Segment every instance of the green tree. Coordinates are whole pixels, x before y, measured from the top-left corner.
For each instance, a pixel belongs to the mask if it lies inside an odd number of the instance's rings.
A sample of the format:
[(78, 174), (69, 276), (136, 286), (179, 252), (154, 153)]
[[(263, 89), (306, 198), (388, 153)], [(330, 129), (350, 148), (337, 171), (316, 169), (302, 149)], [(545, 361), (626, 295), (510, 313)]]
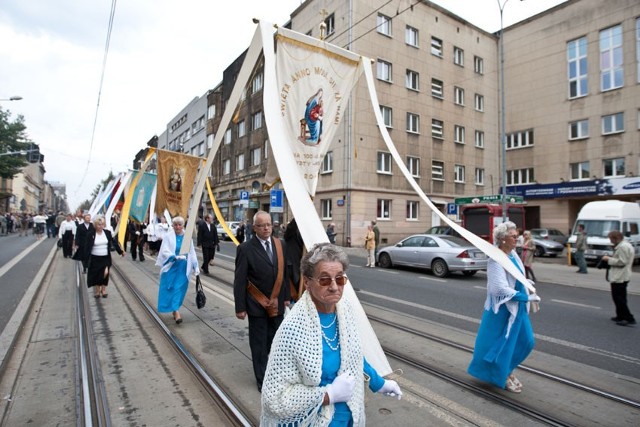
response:
[(28, 138), (26, 132), (26, 126), (24, 123), (24, 118), (21, 114), (12, 122), (10, 111), (0, 108), (0, 177), (7, 179), (11, 179), (20, 172), (22, 168), (28, 164), (27, 159), (24, 154), (4, 154), (7, 153), (14, 153), (29, 150), (32, 143)]

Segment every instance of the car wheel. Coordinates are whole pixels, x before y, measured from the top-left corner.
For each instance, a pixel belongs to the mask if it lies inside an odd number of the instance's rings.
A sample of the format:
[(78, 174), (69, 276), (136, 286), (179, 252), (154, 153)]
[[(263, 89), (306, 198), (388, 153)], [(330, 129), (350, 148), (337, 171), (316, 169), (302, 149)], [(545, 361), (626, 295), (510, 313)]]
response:
[(464, 271), (462, 272), (464, 276), (472, 276), (476, 274), (478, 272), (475, 270), (471, 271)]
[(445, 261), (441, 259), (436, 259), (432, 262), (431, 267), (431, 269), (433, 273), (436, 277), (441, 277), (441, 278), (446, 276), (449, 274), (449, 270), (447, 265)]
[(385, 268), (391, 268), (392, 266), (392, 262), (390, 257), (389, 254), (385, 253), (381, 253), (380, 255), (379, 253), (378, 263), (380, 267)]
[(540, 246), (536, 246), (536, 249), (534, 255), (537, 257), (542, 257), (545, 253), (544, 249)]

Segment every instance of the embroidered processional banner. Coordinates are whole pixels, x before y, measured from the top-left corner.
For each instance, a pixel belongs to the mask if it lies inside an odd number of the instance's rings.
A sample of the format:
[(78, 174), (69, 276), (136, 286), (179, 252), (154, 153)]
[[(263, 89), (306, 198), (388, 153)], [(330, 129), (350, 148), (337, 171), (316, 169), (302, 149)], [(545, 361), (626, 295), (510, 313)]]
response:
[[(154, 189), (156, 185), (156, 175), (151, 173), (144, 173), (139, 180), (134, 191), (129, 216), (139, 222), (144, 222), (147, 215), (147, 212)], [(135, 172), (134, 178), (139, 173)]]
[(186, 220), (192, 190), (194, 186), (195, 179), (201, 159), (197, 157), (165, 150), (157, 150), (157, 191), (155, 209), (155, 213), (162, 214), (166, 208), (172, 217), (179, 216), (183, 216)]
[[(310, 195), (315, 195), (319, 170), (341, 122), (350, 93), (362, 72), (358, 58), (348, 57), (334, 50), (326, 49), (329, 45), (310, 38), (289, 30), (279, 28), (276, 38), (277, 45), (276, 66), (277, 85), (279, 94), (279, 119), (283, 121), (288, 143), (297, 165), (299, 175)], [(270, 162), (265, 181), (270, 186), (278, 180), (279, 174), (273, 167), (276, 162)]]

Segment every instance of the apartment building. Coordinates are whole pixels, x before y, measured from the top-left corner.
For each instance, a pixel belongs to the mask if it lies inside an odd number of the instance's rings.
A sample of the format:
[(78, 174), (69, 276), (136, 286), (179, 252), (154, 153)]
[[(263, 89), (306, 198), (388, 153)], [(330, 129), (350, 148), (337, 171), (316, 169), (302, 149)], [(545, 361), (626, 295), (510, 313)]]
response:
[(507, 103), (507, 176), (508, 192), (525, 196), (528, 228), (539, 226), (554, 227), (567, 231), (573, 224), (580, 208), (590, 200), (615, 199), (636, 202), (640, 201), (640, 2), (633, 0), (619, 0), (607, 2), (596, 0), (571, 0), (510, 27), (505, 32), (505, 83)]

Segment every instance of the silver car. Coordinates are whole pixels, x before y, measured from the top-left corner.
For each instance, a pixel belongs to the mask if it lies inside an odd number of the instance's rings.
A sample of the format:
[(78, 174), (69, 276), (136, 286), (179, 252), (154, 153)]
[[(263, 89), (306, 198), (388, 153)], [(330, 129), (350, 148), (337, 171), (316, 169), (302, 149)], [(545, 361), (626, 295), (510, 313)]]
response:
[(405, 238), (395, 245), (381, 248), (378, 252), (378, 262), (381, 267), (388, 268), (395, 266), (406, 266), (430, 269), (436, 277), (446, 277), (450, 272), (459, 271), (468, 276), (474, 275), (478, 270), (487, 270), (487, 256), (481, 251), (465, 240), (454, 236), (419, 234)]
[[(224, 229), (220, 223), (219, 222), (216, 226), (216, 227), (220, 240), (224, 241), (225, 240), (231, 240), (231, 238), (229, 237)], [(237, 233), (240, 222), (238, 221), (227, 221), (226, 223), (229, 228), (234, 235), (234, 237), (237, 237)]]

